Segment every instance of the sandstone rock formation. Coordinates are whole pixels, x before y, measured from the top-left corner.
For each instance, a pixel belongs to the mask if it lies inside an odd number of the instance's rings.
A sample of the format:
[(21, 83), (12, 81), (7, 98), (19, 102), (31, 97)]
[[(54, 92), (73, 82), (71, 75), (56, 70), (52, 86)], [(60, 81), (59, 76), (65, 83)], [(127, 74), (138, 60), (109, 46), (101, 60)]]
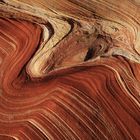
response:
[(0, 3), (0, 140), (92, 140), (140, 140), (140, 38), (140, 0), (45, 0), (1, 0)]

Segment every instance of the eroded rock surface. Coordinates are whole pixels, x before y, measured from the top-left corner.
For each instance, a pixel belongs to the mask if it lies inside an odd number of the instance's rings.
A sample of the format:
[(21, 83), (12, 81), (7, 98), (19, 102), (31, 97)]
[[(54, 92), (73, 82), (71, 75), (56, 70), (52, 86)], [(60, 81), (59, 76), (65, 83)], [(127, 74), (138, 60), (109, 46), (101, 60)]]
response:
[(140, 39), (140, 2), (137, 0), (112, 0), (43, 0), (1, 0), (0, 3), (0, 140), (70, 140), (102, 140), (106, 139), (113, 140), (140, 140)]

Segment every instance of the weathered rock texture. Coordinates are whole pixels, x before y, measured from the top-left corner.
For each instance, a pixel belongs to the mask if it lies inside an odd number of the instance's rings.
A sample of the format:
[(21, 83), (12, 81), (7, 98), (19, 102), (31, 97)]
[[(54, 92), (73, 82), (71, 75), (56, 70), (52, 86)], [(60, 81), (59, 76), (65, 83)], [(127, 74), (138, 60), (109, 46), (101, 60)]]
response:
[(1, 0), (0, 3), (0, 92), (0, 140), (79, 140), (139, 140), (140, 138), (140, 4), (139, 0), (46, 0)]

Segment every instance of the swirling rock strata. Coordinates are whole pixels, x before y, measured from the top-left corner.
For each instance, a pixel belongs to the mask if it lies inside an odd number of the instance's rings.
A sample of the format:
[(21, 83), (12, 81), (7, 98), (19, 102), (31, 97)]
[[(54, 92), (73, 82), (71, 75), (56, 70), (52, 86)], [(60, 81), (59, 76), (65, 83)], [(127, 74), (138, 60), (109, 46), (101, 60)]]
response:
[(113, 140), (139, 140), (140, 136), (140, 70), (140, 60), (139, 37), (140, 17), (139, 13), (140, 9), (138, 1), (124, 0), (125, 1), (117, 0), (112, 1), (106, 0), (84, 0), (80, 1), (76, 0), (29, 0), (1, 0), (0, 3), (0, 91), (0, 140), (45, 140), (49, 139), (54, 140), (79, 140), (102, 140), (106, 139)]

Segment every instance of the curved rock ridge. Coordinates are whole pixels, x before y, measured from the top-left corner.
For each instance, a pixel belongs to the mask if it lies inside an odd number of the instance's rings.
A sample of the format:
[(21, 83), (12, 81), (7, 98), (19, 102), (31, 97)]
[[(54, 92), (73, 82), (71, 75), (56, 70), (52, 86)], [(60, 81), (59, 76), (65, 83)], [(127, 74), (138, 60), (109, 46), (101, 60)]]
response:
[(131, 0), (115, 0), (111, 1), (107, 0), (43, 0), (1, 0), (0, 3), (0, 140), (139, 140), (140, 138), (140, 54), (139, 38), (140, 34), (140, 9), (138, 0), (133, 1)]

